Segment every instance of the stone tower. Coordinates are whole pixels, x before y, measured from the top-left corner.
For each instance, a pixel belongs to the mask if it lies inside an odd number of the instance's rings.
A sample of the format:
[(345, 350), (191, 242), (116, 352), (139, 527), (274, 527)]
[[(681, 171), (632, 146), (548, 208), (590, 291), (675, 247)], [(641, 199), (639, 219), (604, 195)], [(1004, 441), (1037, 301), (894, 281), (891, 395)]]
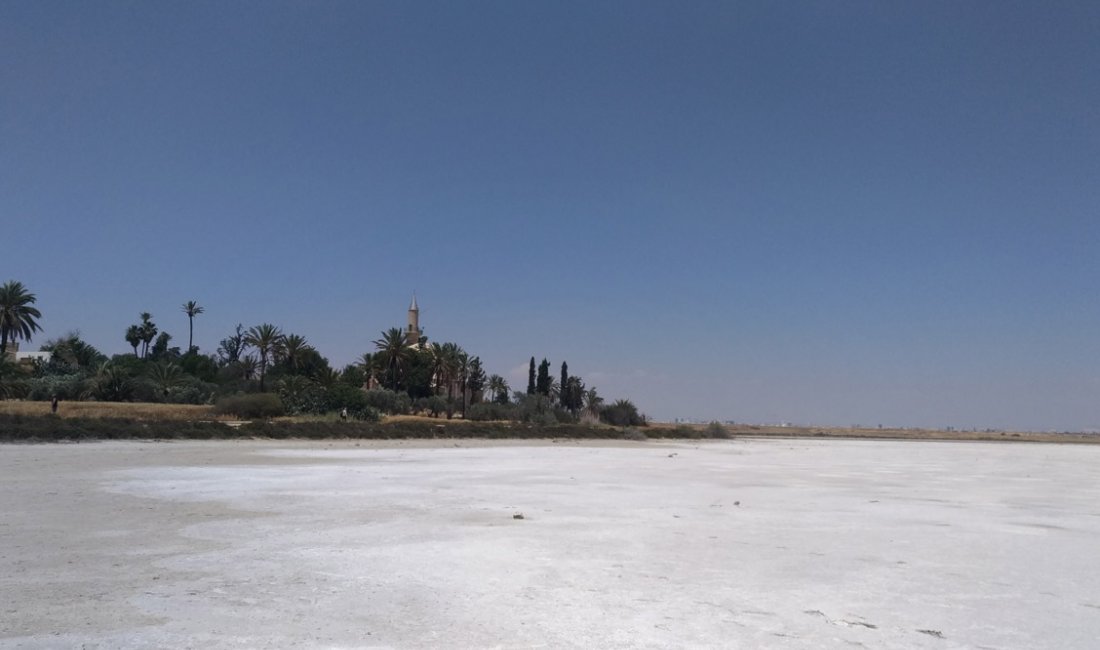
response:
[(415, 292), (408, 310), (408, 326), (406, 332), (406, 345), (415, 346), (419, 344), (421, 333), (419, 326), (419, 311), (416, 299)]

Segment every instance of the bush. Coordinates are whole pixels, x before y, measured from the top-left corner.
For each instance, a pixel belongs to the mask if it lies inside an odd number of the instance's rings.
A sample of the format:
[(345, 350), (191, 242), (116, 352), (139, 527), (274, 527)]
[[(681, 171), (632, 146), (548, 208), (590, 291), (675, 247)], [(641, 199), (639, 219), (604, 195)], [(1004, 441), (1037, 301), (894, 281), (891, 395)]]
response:
[(166, 402), (180, 404), (209, 404), (216, 388), (214, 384), (207, 383), (192, 377), (186, 377), (182, 385), (170, 388)]
[(647, 436), (639, 430), (634, 428), (625, 428), (622, 433), (622, 438), (625, 440), (643, 442), (648, 440)]
[(548, 424), (556, 424), (558, 420), (554, 413), (554, 408), (548, 397), (538, 394), (520, 396), (514, 409), (516, 420), (543, 425)]
[(294, 415), (307, 414), (323, 414), (326, 409), (325, 396), (322, 390), (315, 382), (300, 376), (291, 376), (277, 382), (277, 390), (287, 412)]
[(699, 429), (698, 428), (686, 425), (679, 425), (671, 430), (667, 437), (676, 438), (700, 439), (704, 437), (704, 432)]
[(559, 424), (557, 417), (553, 411), (544, 411), (546, 412), (537, 413), (531, 416), (531, 418), (527, 421), (540, 427), (544, 427), (553, 426)]
[(214, 406), (214, 412), (218, 414), (232, 414), (244, 419), (277, 417), (285, 414), (285, 408), (278, 395), (271, 393), (252, 394), (231, 396), (219, 399)]
[[(399, 397), (397, 393), (391, 390), (380, 388), (375, 388), (365, 392), (359, 391), (364, 398), (363, 404), (373, 408), (384, 413), (393, 414), (403, 413), (402, 408), (407, 409), (410, 405), (403, 403), (399, 403)], [(406, 400), (409, 398), (405, 395)]]
[(81, 373), (73, 373), (69, 374), (57, 374), (31, 378), (23, 381), (23, 388), (27, 399), (35, 401), (50, 401), (55, 394), (59, 399), (71, 401), (80, 399), (84, 391), (85, 381), (85, 375)]
[(346, 408), (350, 411), (373, 406), (366, 395), (361, 389), (344, 384), (336, 383), (324, 391), (324, 405), (326, 411), (337, 411)]
[(160, 421), (141, 421), (125, 418), (60, 418), (54, 415), (28, 416), (0, 414), (0, 441), (46, 441), (92, 439), (214, 439), (240, 436), (231, 428), (219, 422)]
[(721, 439), (725, 439), (730, 437), (728, 432), (722, 424), (716, 421), (712, 421), (707, 426), (704, 432), (708, 438)]
[(383, 414), (377, 410), (369, 406), (365, 406), (354, 410), (349, 409), (348, 414), (351, 419), (362, 422), (380, 422)]
[(645, 426), (645, 419), (639, 414), (635, 405), (630, 400), (619, 400), (602, 409), (600, 416), (603, 421), (614, 426)]
[(447, 410), (447, 403), (446, 399), (438, 395), (432, 395), (426, 399), (426, 406), (431, 417), (439, 417), (440, 414)]
[(473, 421), (490, 421), (511, 420), (515, 419), (515, 408), (509, 404), (502, 404), (494, 402), (480, 402), (470, 406), (467, 412), (467, 419)]

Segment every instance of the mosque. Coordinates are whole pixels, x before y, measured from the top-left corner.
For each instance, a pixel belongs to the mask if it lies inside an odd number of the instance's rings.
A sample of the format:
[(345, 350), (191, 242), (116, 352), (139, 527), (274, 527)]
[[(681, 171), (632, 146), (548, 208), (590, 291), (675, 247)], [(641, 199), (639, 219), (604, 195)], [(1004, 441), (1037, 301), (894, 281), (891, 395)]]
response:
[(408, 312), (408, 324), (405, 333), (405, 338), (407, 345), (420, 349), (422, 337), (426, 341), (426, 337), (423, 337), (422, 332), (419, 326), (419, 310), (415, 294), (414, 292)]

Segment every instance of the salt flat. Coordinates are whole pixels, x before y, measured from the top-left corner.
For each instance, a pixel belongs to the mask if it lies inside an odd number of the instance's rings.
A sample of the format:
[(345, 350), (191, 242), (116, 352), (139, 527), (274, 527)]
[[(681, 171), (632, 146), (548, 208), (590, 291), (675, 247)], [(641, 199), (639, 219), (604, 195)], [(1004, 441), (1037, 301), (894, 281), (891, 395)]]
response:
[(377, 443), (254, 441), (0, 445), (0, 648), (576, 647), (909, 648), (1096, 648), (1100, 642), (1100, 576), (1096, 556), (1100, 530), (1100, 448), (1091, 446), (883, 441), (738, 440), (712, 443), (482, 443), (446, 441)]

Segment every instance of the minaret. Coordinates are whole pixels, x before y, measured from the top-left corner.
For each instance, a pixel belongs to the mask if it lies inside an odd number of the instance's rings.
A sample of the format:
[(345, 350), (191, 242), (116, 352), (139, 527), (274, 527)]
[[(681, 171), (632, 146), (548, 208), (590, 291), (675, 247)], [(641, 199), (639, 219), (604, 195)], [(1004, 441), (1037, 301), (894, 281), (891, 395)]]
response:
[(419, 311), (416, 299), (415, 292), (408, 310), (408, 327), (406, 333), (406, 344), (412, 346), (418, 345), (420, 340), (421, 332), (419, 326)]

